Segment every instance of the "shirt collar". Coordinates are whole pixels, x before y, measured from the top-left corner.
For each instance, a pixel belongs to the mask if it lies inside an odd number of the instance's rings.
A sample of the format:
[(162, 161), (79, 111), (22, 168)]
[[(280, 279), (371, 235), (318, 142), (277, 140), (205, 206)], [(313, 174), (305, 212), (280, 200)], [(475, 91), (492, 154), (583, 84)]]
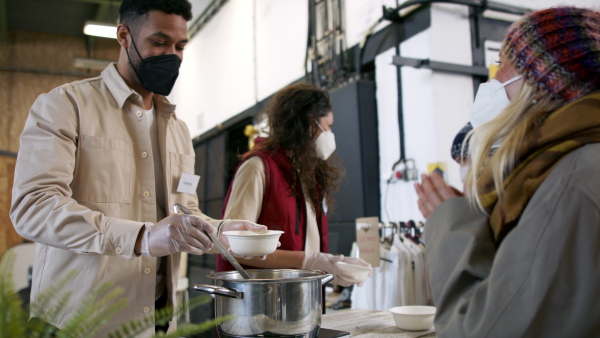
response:
[[(126, 101), (133, 95), (133, 100), (137, 100), (141, 102), (141, 95), (129, 87), (117, 70), (115, 63), (111, 63), (106, 69), (102, 71), (101, 76), (117, 103), (120, 109), (122, 109)], [(154, 102), (157, 112), (163, 112), (168, 114), (175, 118), (176, 118), (175, 111), (175, 105), (169, 102), (169, 100), (164, 96), (156, 94), (154, 96)]]

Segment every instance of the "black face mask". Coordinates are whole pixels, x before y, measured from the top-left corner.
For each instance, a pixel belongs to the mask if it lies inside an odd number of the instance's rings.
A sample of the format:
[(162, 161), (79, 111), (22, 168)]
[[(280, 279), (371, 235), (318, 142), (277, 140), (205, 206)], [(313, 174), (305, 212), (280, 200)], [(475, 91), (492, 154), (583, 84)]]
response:
[(132, 36), (132, 42), (135, 50), (141, 60), (140, 66), (136, 69), (131, 60), (127, 51), (129, 63), (139, 79), (142, 87), (149, 91), (153, 92), (160, 95), (169, 95), (174, 85), (179, 73), (179, 68), (182, 61), (177, 55), (173, 54), (151, 56), (143, 59), (138, 51)]

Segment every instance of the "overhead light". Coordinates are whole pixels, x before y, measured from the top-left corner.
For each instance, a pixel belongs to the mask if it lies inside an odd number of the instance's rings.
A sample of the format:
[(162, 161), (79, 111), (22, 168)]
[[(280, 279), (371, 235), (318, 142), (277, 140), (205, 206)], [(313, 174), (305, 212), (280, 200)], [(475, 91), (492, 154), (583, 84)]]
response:
[(84, 34), (89, 35), (117, 39), (117, 26), (108, 23), (92, 21), (86, 21), (84, 28)]

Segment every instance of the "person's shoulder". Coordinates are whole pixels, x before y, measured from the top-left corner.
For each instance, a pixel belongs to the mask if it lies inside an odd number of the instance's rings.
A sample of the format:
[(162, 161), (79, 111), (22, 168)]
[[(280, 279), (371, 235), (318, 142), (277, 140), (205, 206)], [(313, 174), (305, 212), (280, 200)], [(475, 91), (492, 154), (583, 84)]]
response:
[(583, 146), (567, 154), (556, 166), (544, 182), (543, 185), (558, 187), (562, 187), (563, 192), (568, 191), (574, 193), (580, 193), (589, 197), (596, 201), (600, 204), (600, 166), (597, 164), (600, 163), (600, 143), (592, 143)]
[(101, 76), (95, 77), (79, 80), (63, 84), (53, 89), (49, 92), (41, 95), (42, 96), (77, 96), (89, 94), (90, 91), (94, 91), (98, 89), (102, 85), (103, 81)]
[[(586, 178), (581, 175), (600, 174), (600, 166), (597, 165), (600, 161), (600, 143), (589, 143), (591, 144), (584, 145), (565, 156), (564, 160), (557, 165), (557, 169), (564, 172), (566, 174), (574, 175), (574, 177)], [(600, 185), (600, 180), (593, 180), (598, 182)]]
[(243, 163), (249, 167), (257, 169), (263, 169), (264, 171), (264, 163), (262, 158), (258, 156), (255, 155), (250, 157)]
[[(39, 94), (34, 103), (32, 109), (43, 107), (47, 107), (49, 105), (57, 107), (62, 111), (68, 107), (75, 107), (83, 100), (88, 100), (98, 92), (98, 87), (100, 86), (101, 78), (99, 77), (94, 77), (92, 78), (84, 79), (66, 83), (54, 88), (48, 92)], [(44, 112), (47, 108), (43, 108)]]
[(266, 174), (266, 168), (261, 158), (257, 156), (251, 156), (242, 161), (236, 171), (235, 177), (238, 182), (239, 180), (246, 181), (255, 181), (256, 178), (262, 177), (264, 178)]
[(584, 184), (589, 184), (591, 180), (593, 184), (600, 187), (600, 166), (597, 164), (600, 163), (600, 143), (591, 143), (583, 146), (577, 150), (573, 160), (573, 175)]
[(169, 119), (169, 128), (173, 130), (174, 133), (185, 137), (191, 139), (191, 135), (189, 129), (189, 128), (184, 120), (178, 117), (174, 118)]
[(239, 170), (238, 168), (238, 172), (263, 171), (265, 170), (265, 166), (263, 160), (260, 156), (255, 155), (251, 155), (245, 159), (241, 164)]

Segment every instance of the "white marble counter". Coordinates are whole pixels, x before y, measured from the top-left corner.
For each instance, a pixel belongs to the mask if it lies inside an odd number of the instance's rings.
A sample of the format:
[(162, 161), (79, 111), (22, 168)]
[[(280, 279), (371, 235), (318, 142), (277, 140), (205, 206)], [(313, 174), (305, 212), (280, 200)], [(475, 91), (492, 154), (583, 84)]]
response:
[(322, 315), (321, 327), (326, 328), (350, 332), (350, 337), (358, 337), (362, 338), (377, 337), (413, 338), (422, 337), (436, 337), (435, 330), (433, 327), (425, 331), (406, 331), (401, 329), (396, 326), (391, 313), (386, 311), (380, 311), (360, 309), (348, 309), (344, 310), (338, 310)]

